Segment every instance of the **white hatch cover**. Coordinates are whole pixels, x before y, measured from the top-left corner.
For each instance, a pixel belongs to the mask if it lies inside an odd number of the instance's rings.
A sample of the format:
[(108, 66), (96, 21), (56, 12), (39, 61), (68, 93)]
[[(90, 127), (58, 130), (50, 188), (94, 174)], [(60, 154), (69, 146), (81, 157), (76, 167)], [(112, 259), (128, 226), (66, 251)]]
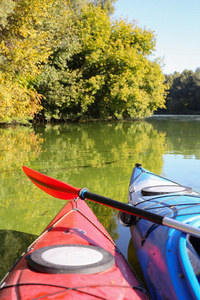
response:
[(91, 274), (96, 273), (107, 270), (113, 266), (115, 261), (113, 255), (109, 252), (102, 248), (94, 246), (86, 245), (54, 245), (52, 246), (44, 247), (36, 250), (32, 252), (29, 258), (29, 265), (36, 270), (41, 272), (48, 273), (66, 273), (87, 274)]
[(184, 193), (192, 192), (192, 189), (190, 187), (178, 185), (160, 185), (158, 186), (154, 186), (146, 187), (141, 190), (141, 194), (144, 196), (150, 196), (163, 194), (176, 193), (181, 193), (186, 192)]

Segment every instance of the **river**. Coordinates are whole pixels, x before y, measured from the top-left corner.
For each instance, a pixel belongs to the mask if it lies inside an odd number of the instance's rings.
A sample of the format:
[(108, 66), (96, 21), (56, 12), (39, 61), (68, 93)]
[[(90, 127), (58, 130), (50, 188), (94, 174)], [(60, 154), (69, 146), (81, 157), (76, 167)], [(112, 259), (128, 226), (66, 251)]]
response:
[[(141, 163), (143, 167), (182, 184), (192, 187), (196, 191), (200, 193), (200, 116), (154, 116), (143, 121), (122, 122), (69, 123), (58, 125), (35, 125), (30, 127), (20, 126), (0, 126), (0, 179), (1, 183), (0, 198), (1, 217), (0, 222), (0, 278), (2, 278), (21, 254), (41, 232), (66, 202), (47, 195), (32, 184), (22, 171), (22, 166), (25, 165), (40, 172), (79, 188), (86, 187), (92, 192), (121, 201), (126, 203), (129, 181), (135, 163)], [(90, 202), (89, 205), (116, 242), (118, 246), (134, 267), (137, 269), (138, 264), (135, 259), (130, 236), (129, 229), (121, 226), (117, 220), (118, 212), (102, 205)]]

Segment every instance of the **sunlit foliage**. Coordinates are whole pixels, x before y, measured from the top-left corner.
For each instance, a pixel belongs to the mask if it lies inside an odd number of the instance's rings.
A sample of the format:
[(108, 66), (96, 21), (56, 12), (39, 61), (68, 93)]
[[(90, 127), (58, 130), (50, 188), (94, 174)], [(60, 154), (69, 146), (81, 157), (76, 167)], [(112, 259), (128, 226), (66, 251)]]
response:
[[(0, 99), (1, 103), (0, 116), (0, 123), (7, 122), (25, 122), (35, 117), (50, 119), (105, 118), (115, 118), (144, 117), (149, 115), (158, 107), (164, 107), (165, 90), (163, 85), (164, 79), (158, 60), (151, 61), (150, 57), (155, 48), (155, 35), (150, 31), (144, 30), (125, 20), (112, 21), (110, 16), (113, 12), (115, 0), (70, 0), (22, 0), (18, 1), (10, 0), (1, 0), (0, 19)], [(38, 114), (42, 109), (42, 115)]]
[(96, 0), (92, 1), (93, 4), (103, 9), (104, 10), (110, 15), (113, 13), (114, 13), (114, 5), (112, 5), (118, 1), (116, 0)]
[(62, 25), (64, 27), (69, 18), (70, 13), (65, 1), (45, 0), (30, 0), (12, 1), (7, 2), (3, 1), (2, 11), (0, 11), (0, 99), (1, 103), (0, 118), (0, 122), (21, 121), (34, 116), (41, 108), (40, 103), (42, 98), (33, 87), (33, 83), (35, 79), (41, 72), (41, 66), (48, 58), (56, 46), (62, 34)]
[(130, 117), (139, 118), (151, 115), (158, 107), (164, 107), (164, 98), (165, 94), (164, 77), (158, 60), (151, 61), (150, 56), (155, 48), (155, 35), (149, 30), (144, 30), (138, 27), (135, 23), (131, 23), (125, 20), (118, 20), (111, 22), (111, 20), (103, 10), (98, 7), (90, 6), (85, 6), (80, 15), (76, 17), (74, 25), (77, 31), (78, 39), (78, 44), (69, 43), (70, 45), (57, 50), (53, 55), (42, 76), (38, 79), (37, 88), (40, 93), (44, 94), (46, 99), (41, 100), (44, 108), (43, 115), (49, 119), (95, 118), (128, 118)]

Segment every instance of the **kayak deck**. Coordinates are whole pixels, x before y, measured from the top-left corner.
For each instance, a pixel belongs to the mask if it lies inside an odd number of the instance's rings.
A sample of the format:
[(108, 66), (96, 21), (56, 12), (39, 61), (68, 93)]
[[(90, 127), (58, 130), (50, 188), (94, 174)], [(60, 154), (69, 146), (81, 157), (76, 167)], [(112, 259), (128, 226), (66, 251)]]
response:
[(146, 293), (138, 279), (123, 256), (118, 249), (110, 236), (84, 201), (79, 199), (70, 200), (33, 244), (28, 249), (1, 284), (0, 295), (0, 299), (88, 299), (148, 299)]

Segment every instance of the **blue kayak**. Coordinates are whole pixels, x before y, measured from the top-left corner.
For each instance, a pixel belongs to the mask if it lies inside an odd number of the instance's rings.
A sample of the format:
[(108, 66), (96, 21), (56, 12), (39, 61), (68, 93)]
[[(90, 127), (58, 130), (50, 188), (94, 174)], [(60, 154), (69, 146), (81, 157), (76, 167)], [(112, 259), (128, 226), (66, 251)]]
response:
[[(183, 300), (200, 299), (200, 236), (199, 238), (186, 233), (139, 218), (134, 218), (130, 228), (133, 241), (140, 264), (150, 292), (153, 299), (178, 299)], [(180, 222), (196, 227), (200, 227), (200, 194), (193, 192), (191, 188), (183, 186), (177, 183), (154, 174), (144, 169), (140, 164), (136, 164), (130, 180), (128, 202), (135, 207), (166, 217), (171, 218)]]

